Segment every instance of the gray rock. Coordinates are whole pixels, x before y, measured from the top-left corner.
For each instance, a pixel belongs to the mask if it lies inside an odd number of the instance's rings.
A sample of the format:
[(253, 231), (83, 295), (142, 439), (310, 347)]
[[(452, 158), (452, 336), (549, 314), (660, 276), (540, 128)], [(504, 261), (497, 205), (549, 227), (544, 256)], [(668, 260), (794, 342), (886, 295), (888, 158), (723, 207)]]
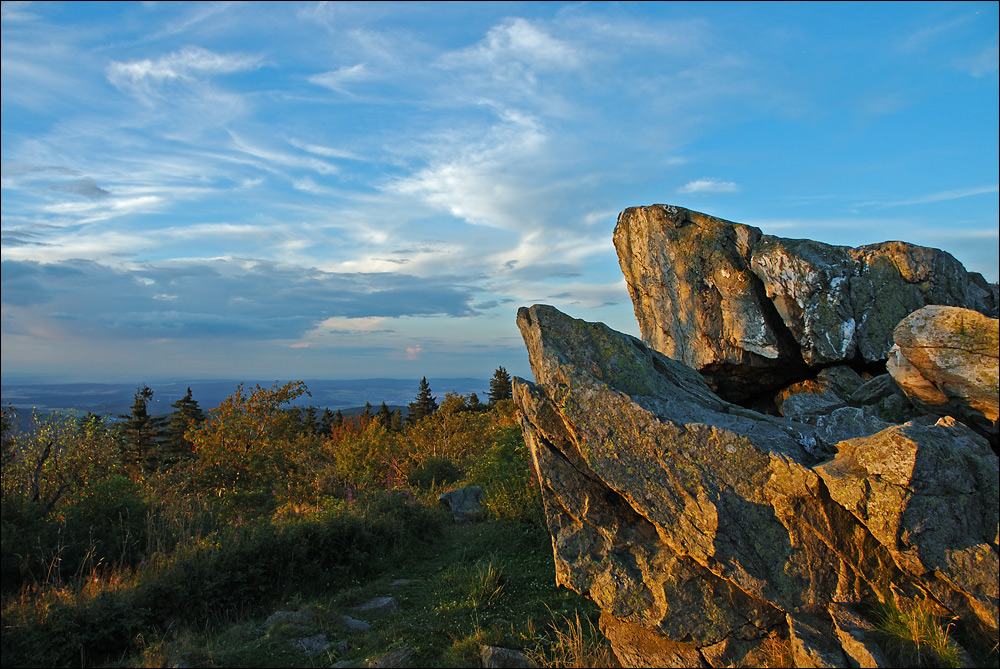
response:
[(489, 669), (527, 669), (535, 666), (523, 651), (496, 646), (482, 645), (480, 651), (480, 659), (483, 667)]
[(306, 654), (311, 655), (319, 653), (329, 649), (330, 644), (325, 634), (318, 634), (313, 636), (297, 639), (294, 643), (295, 647)]
[(485, 492), (481, 486), (473, 485), (456, 489), (439, 495), (438, 501), (450, 509), (456, 522), (460, 522), (479, 519), (482, 510), (481, 500)]
[(979, 274), (968, 273), (958, 261), (944, 251), (898, 242), (885, 242), (851, 249), (808, 240), (793, 240), (764, 235), (761, 230), (674, 206), (655, 205), (627, 209), (620, 214), (613, 238), (644, 341), (657, 350), (700, 371), (719, 395), (735, 401), (809, 377), (810, 370), (860, 358), (869, 362), (884, 362), (892, 345), (892, 331), (907, 314), (928, 304), (961, 306), (987, 314), (997, 311), (994, 293)]
[[(894, 425), (869, 436), (840, 440), (836, 430), (867, 430), (879, 426), (864, 409), (840, 407), (814, 426), (760, 414), (719, 399), (695, 371), (602, 324), (581, 322), (544, 305), (518, 311), (518, 325), (524, 338), (536, 383), (516, 378), (512, 387), (527, 444), (541, 473), (543, 501), (553, 546), (557, 582), (591, 598), (603, 610), (602, 627), (623, 663), (642, 658), (647, 666), (744, 663), (774, 633), (791, 639), (799, 661), (842, 665), (852, 653), (839, 639), (830, 606), (843, 601), (869, 601), (896, 588), (912, 600), (931, 594), (944, 612), (995, 629), (999, 595), (996, 529), (1000, 521), (1000, 464), (984, 439), (958, 423)], [(836, 453), (822, 461), (805, 447), (808, 439), (822, 439), (824, 434), (836, 443)]]
[(362, 620), (359, 620), (347, 615), (342, 615), (341, 618), (350, 630), (361, 632), (372, 629), (372, 625)]
[(804, 422), (815, 423), (818, 418), (846, 406), (844, 400), (831, 391), (825, 391), (821, 393), (801, 393), (789, 396), (785, 399), (780, 408), (783, 416), (789, 419)]
[(374, 659), (367, 660), (367, 666), (373, 668), (386, 668), (407, 667), (416, 652), (412, 649), (407, 647), (398, 649)]
[(896, 394), (902, 394), (895, 382), (889, 374), (881, 374), (866, 382), (848, 397), (850, 403), (857, 406), (873, 404), (881, 400)]

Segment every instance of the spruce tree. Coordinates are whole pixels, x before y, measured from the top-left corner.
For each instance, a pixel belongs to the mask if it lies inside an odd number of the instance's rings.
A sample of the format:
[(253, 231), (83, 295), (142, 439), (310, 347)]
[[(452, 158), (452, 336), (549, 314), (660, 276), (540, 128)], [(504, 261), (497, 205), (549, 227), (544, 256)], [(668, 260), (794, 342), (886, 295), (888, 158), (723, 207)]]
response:
[(376, 415), (376, 418), (381, 426), (386, 429), (389, 429), (391, 421), (391, 413), (385, 401), (383, 401)]
[(163, 417), (153, 417), (148, 414), (148, 404), (152, 399), (154, 391), (144, 384), (136, 391), (130, 414), (119, 416), (123, 420), (122, 429), (128, 446), (131, 451), (130, 458), (141, 467), (146, 467), (155, 464), (159, 439), (159, 433), (163, 424)]
[(320, 420), (319, 430), (320, 434), (329, 435), (335, 422), (335, 417), (333, 412), (327, 406), (322, 413)]
[(185, 433), (191, 428), (199, 425), (204, 422), (205, 416), (197, 401), (193, 399), (191, 389), (189, 386), (185, 396), (170, 405), (175, 409), (169, 416), (166, 431), (166, 438), (164, 446), (165, 456), (173, 461), (193, 453), (193, 444), (185, 438)]
[(512, 382), (511, 377), (503, 366), (499, 366), (495, 372), (490, 384), (489, 403), (494, 404), (500, 400), (512, 398)]
[(434, 413), (438, 408), (438, 404), (435, 397), (432, 396), (430, 387), (425, 377), (423, 377), (420, 383), (418, 394), (415, 401), (408, 404), (407, 422), (411, 424), (415, 424), (425, 417)]

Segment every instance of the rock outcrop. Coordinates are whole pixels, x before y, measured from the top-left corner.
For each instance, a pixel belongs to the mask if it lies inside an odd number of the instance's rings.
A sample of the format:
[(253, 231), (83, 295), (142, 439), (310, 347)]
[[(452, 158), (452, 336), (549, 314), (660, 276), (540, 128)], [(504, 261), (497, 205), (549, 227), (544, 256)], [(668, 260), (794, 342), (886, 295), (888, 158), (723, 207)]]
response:
[(953, 307), (928, 306), (914, 312), (900, 322), (894, 332), (894, 344), (886, 367), (896, 383), (914, 404), (930, 413), (954, 416), (987, 437), (996, 449), (998, 440), (998, 415), (1000, 411), (1000, 320), (988, 318), (977, 312)]
[(943, 251), (896, 241), (852, 248), (766, 235), (758, 228), (731, 222), (675, 206), (655, 205), (628, 209), (620, 214), (613, 238), (645, 342), (657, 350), (700, 371), (719, 395), (735, 401), (805, 378), (818, 369), (832, 364), (885, 362), (893, 342), (893, 330), (903, 317), (924, 306), (933, 304), (967, 307), (996, 318), (997, 295), (981, 275), (967, 272), (959, 262)]
[[(941, 612), (996, 629), (998, 617), (998, 528), (1000, 524), (1000, 464), (984, 438), (952, 419), (917, 420), (894, 426), (862, 406), (832, 406), (799, 410), (800, 421), (762, 414), (721, 399), (696, 370), (606, 326), (572, 319), (551, 307), (538, 305), (518, 311), (518, 324), (527, 346), (535, 383), (515, 378), (513, 389), (524, 433), (541, 477), (544, 505), (553, 543), (557, 582), (590, 597), (604, 611), (601, 625), (625, 667), (642, 657), (647, 666), (726, 666), (751, 661), (775, 638), (790, 640), (797, 664), (870, 666), (874, 652), (854, 621), (856, 605), (890, 599), (927, 602)], [(764, 281), (747, 269), (755, 263), (752, 249), (764, 249), (759, 231), (674, 209), (670, 217), (649, 208), (624, 213), (615, 237), (635, 240), (636, 222), (668, 228), (667, 234), (705, 240), (686, 226), (714, 231), (706, 244), (712, 265), (672, 246), (632, 250), (632, 268), (648, 253), (675, 254), (670, 263), (691, 281), (668, 281), (664, 299), (638, 273), (628, 280), (635, 297), (677, 305), (643, 322), (643, 334), (679, 358), (697, 361), (701, 370), (740, 362), (770, 370), (762, 361), (794, 360), (795, 328), (773, 328), (776, 311), (795, 312), (791, 306), (773, 307)], [(822, 347), (816, 327), (803, 315), (801, 333), (811, 332), (813, 355), (823, 357), (865, 350), (856, 334)], [(856, 323), (868, 323), (849, 292), (825, 305), (833, 313), (846, 313), (848, 302)], [(822, 392), (847, 384), (837, 393), (861, 393), (856, 378), (832, 378)], [(843, 278), (867, 283), (882, 261), (870, 260), (864, 269)], [(820, 256), (852, 257), (851, 251), (828, 248)], [(861, 412), (850, 420), (832, 419), (843, 411)], [(720, 336), (714, 344), (703, 334), (709, 326)], [(873, 329), (866, 342), (883, 341)]]

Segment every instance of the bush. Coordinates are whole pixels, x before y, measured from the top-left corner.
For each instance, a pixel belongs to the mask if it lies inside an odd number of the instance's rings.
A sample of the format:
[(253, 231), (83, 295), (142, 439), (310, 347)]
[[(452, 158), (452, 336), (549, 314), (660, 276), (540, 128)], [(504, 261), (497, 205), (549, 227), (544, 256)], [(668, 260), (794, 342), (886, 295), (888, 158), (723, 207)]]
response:
[(459, 468), (450, 458), (439, 456), (430, 456), (410, 472), (407, 479), (411, 486), (421, 489), (430, 489), (436, 485), (439, 486), (454, 482), (460, 479), (462, 474)]

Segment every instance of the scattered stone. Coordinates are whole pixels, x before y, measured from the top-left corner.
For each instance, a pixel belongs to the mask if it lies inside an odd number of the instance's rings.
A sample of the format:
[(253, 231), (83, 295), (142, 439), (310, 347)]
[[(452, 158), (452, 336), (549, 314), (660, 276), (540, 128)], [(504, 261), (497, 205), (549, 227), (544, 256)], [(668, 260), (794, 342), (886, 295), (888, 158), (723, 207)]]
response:
[(461, 522), (480, 519), (481, 511), (481, 500), (485, 492), (481, 486), (474, 485), (464, 487), (439, 495), (438, 500), (444, 505), (450, 509), (456, 522)]
[(364, 621), (356, 619), (350, 616), (342, 615), (341, 618), (349, 629), (353, 631), (363, 632), (371, 629), (372, 625)]
[(390, 613), (400, 610), (399, 604), (395, 597), (387, 596), (383, 597), (376, 597), (360, 605), (354, 607), (355, 610), (364, 611), (371, 611), (379, 613)]
[(391, 587), (397, 587), (409, 584), (412, 579), (400, 578), (392, 581), (389, 585)]
[(535, 666), (523, 651), (495, 646), (482, 645), (480, 653), (480, 659), (483, 667), (487, 669), (524, 669), (531, 668)]
[(294, 643), (294, 647), (308, 655), (312, 655), (326, 650), (331, 646), (325, 634), (318, 634), (313, 636), (298, 639)]
[(894, 346), (886, 367), (896, 383), (914, 404), (937, 415), (952, 415), (987, 437), (996, 449), (998, 438), (998, 415), (1000, 411), (1000, 322), (973, 311), (954, 307), (928, 306), (914, 312), (901, 321), (894, 331)]
[(373, 668), (388, 668), (407, 667), (415, 653), (413, 649), (407, 647), (398, 649), (374, 659), (366, 661), (367, 666)]

